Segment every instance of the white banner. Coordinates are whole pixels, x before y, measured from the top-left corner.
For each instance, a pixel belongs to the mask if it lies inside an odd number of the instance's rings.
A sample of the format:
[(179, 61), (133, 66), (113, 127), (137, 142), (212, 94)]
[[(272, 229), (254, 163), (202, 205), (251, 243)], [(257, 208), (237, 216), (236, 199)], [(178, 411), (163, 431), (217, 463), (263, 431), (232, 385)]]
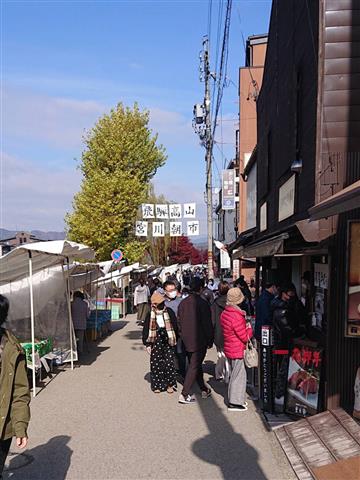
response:
[(182, 218), (182, 205), (180, 204), (169, 204), (169, 215), (170, 219), (178, 219)]
[(184, 204), (184, 218), (195, 218), (196, 216), (196, 203), (188, 203)]
[(142, 204), (142, 215), (144, 219), (155, 218), (155, 214), (154, 205), (152, 204)]
[(170, 237), (173, 237), (182, 236), (182, 222), (170, 222)]
[(137, 221), (136, 224), (136, 228), (135, 232), (136, 236), (147, 237), (148, 233), (148, 222), (146, 221)]
[(223, 269), (230, 269), (231, 267), (230, 257), (227, 251), (222, 249), (220, 251), (220, 268)]
[(152, 227), (153, 225), (153, 237), (164, 237), (165, 235), (165, 226), (164, 222), (153, 222)]
[(200, 231), (199, 221), (188, 221), (187, 224), (187, 235), (190, 236), (195, 236), (199, 235)]
[(168, 205), (166, 204), (156, 204), (156, 218), (159, 219), (167, 219), (169, 218), (168, 211)]

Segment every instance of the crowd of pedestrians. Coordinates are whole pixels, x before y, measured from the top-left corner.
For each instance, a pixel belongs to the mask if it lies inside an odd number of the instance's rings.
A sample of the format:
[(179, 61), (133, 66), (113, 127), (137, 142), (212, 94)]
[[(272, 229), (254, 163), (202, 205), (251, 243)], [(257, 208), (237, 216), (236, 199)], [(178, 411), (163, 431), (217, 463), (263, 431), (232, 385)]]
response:
[[(273, 327), (275, 348), (288, 350), (295, 338), (306, 335), (307, 331), (305, 307), (298, 297), (293, 283), (279, 287), (272, 282), (264, 284), (256, 301), (256, 285), (252, 280), (249, 285), (242, 276), (232, 283), (206, 278), (206, 273), (199, 269), (194, 272), (187, 271), (182, 274), (166, 275), (166, 281), (162, 284), (159, 279), (148, 279), (149, 287), (145, 279), (141, 280), (138, 288), (142, 291), (146, 290), (148, 309), (145, 319), (139, 324), (143, 326), (143, 342), (150, 356), (151, 389), (156, 393), (166, 392), (171, 393), (176, 392), (178, 381), (183, 385), (178, 398), (179, 404), (191, 404), (195, 402), (194, 387), (197, 384), (204, 399), (211, 395), (211, 390), (204, 380), (202, 367), (207, 351), (215, 345), (217, 356), (215, 368), (215, 380), (225, 382), (228, 386), (228, 411), (247, 411), (246, 392), (247, 376), (244, 359), (246, 349), (249, 341), (253, 341), (255, 345), (260, 346), (262, 325), (269, 325)], [(275, 402), (283, 402), (287, 379), (288, 357), (284, 356), (278, 361), (275, 392)], [(249, 320), (256, 318), (252, 325)]]
[(213, 279), (206, 279), (206, 273), (200, 269), (193, 272), (186, 271), (181, 275), (167, 275), (163, 284), (157, 279), (141, 280), (135, 290), (136, 298), (134, 304), (139, 307), (138, 292), (146, 292), (149, 308), (145, 319), (138, 315), (139, 324), (143, 327), (142, 341), (150, 357), (151, 390), (157, 394), (164, 392), (171, 394), (177, 390), (178, 381), (182, 384), (178, 399), (179, 404), (192, 404), (197, 401), (194, 392), (195, 383), (200, 388), (201, 398), (206, 399), (213, 393), (204, 380), (203, 364), (208, 350), (215, 344), (218, 358), (215, 370), (215, 379), (228, 383), (228, 410), (233, 411), (247, 411), (246, 392), (246, 372), (244, 362), (244, 353), (247, 343), (253, 337), (251, 325), (247, 320), (252, 311), (251, 292), (242, 276), (232, 287), (227, 281), (217, 282)]

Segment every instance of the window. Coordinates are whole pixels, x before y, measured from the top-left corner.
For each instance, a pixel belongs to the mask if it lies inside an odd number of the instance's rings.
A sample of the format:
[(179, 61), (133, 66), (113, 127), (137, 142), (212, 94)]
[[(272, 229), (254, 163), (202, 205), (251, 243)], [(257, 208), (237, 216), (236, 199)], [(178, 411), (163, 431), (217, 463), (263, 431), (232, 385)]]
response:
[(249, 229), (256, 227), (256, 217), (257, 195), (257, 167), (256, 163), (255, 163), (248, 174), (247, 185), (246, 192), (247, 190), (247, 221), (246, 228)]

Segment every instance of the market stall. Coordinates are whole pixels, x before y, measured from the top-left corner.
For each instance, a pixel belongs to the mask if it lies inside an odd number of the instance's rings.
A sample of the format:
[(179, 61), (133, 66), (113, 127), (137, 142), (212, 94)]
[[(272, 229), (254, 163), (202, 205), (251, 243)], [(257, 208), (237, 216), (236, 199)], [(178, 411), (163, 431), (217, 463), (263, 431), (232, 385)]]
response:
[[(87, 246), (64, 240), (34, 243), (21, 246), (0, 258), (0, 292), (9, 298), (10, 306), (8, 322), (11, 329), (18, 338), (23, 341), (25, 350), (28, 351), (28, 365), (32, 370), (33, 395), (36, 396), (36, 370), (40, 360), (50, 353), (49, 347), (54, 354), (59, 353), (63, 362), (70, 362), (72, 368), (77, 356), (75, 339), (71, 316), (70, 293), (70, 262), (77, 260), (92, 260), (95, 252)], [(29, 355), (29, 342), (31, 346), (31, 355)]]

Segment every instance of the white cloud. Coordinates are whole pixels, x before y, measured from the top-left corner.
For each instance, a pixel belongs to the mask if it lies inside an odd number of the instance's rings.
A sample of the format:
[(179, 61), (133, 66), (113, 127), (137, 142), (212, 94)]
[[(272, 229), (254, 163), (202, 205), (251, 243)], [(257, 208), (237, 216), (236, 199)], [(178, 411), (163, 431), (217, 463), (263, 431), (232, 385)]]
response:
[(64, 149), (80, 147), (84, 131), (91, 127), (99, 116), (106, 110), (105, 106), (93, 101), (83, 101), (65, 98), (60, 98), (37, 94), (33, 92), (26, 92), (20, 89), (5, 89), (4, 94), (3, 107), (4, 129), (3, 136), (15, 138), (22, 140), (30, 139), (39, 141), (49, 145)]
[[(99, 117), (110, 110), (110, 106), (91, 100), (81, 100), (43, 95), (17, 88), (6, 88), (4, 92), (3, 112), (4, 124), (3, 138), (14, 138), (24, 143), (28, 139), (38, 141), (43, 144), (61, 149), (80, 149), (82, 144), (82, 138), (85, 132), (94, 125)], [(183, 145), (192, 146), (197, 144), (197, 139), (192, 129), (191, 120), (177, 112), (165, 110), (155, 106), (150, 108), (150, 126), (154, 132), (159, 133), (159, 142), (166, 146)]]
[(150, 126), (154, 132), (159, 133), (159, 142), (167, 146), (197, 146), (198, 142), (198, 139), (193, 130), (191, 120), (177, 112), (160, 109), (156, 107), (150, 107)]
[(1, 224), (3, 228), (12, 229), (37, 229), (62, 231), (64, 227), (64, 214), (71, 209), (71, 204), (74, 193), (79, 189), (81, 178), (80, 172), (75, 169), (75, 164), (73, 169), (51, 170), (45, 166), (40, 166), (33, 163), (24, 161), (4, 153), (1, 156), (2, 173), (1, 184)]

